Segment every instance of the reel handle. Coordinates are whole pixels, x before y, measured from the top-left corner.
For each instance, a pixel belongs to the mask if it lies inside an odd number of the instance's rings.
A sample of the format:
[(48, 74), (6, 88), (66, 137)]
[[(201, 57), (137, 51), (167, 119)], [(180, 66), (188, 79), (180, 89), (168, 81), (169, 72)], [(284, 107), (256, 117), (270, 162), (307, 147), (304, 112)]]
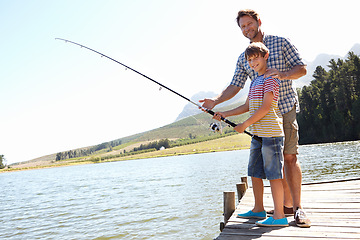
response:
[[(262, 141), (261, 137), (254, 135), (249, 132), (245, 130), (244, 129), (244, 133), (250, 136), (261, 143)], [(221, 117), (222, 122), (223, 121), (232, 127), (236, 127), (238, 125), (234, 123), (225, 118)], [(207, 112), (213, 116), (215, 115), (215, 112), (209, 109), (205, 109)]]

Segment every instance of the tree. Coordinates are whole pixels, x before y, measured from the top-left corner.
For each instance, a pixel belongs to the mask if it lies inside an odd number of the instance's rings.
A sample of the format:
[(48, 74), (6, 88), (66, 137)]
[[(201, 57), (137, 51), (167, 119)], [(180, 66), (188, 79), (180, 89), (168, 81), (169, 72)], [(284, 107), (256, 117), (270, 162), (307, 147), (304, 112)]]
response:
[(302, 144), (352, 140), (358, 140), (360, 137), (359, 116), (360, 118), (360, 57), (350, 52), (347, 59), (343, 60), (339, 59), (337, 61), (333, 59), (329, 62), (329, 69), (328, 73), (324, 68), (318, 66), (313, 75), (314, 79), (309, 86), (304, 86), (299, 93), (299, 99), (301, 111), (298, 116), (300, 128), (299, 132), (301, 145)]
[(1, 169), (5, 168), (6, 164), (6, 158), (5, 160), (4, 155), (0, 155), (0, 169)]

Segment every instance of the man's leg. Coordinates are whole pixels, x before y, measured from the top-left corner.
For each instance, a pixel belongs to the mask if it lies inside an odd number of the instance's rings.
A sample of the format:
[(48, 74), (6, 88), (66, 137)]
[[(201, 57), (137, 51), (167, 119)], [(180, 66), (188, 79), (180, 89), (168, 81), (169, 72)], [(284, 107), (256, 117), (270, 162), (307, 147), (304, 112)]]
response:
[(284, 154), (284, 165), (285, 175), (288, 186), (289, 187), (293, 203), (293, 207), (295, 211), (298, 208), (302, 208), (301, 205), (301, 192), (302, 174), (300, 165), (297, 160), (296, 154)]
[(307, 217), (301, 205), (301, 192), (302, 174), (300, 165), (297, 160), (298, 148), (298, 138), (299, 140), (298, 131), (298, 125), (296, 119), (296, 112), (294, 107), (291, 111), (283, 115), (284, 125), (285, 140), (284, 149), (284, 165), (285, 175), (291, 194), (293, 202), (294, 216), (297, 226), (302, 227), (310, 227), (311, 223)]
[[(286, 179), (285, 172), (285, 166), (284, 168), (284, 178), (282, 179), (284, 192), (284, 206), (288, 208), (293, 208), (293, 201), (289, 187)], [(285, 155), (284, 158), (285, 160)]]
[[(285, 137), (284, 148), (284, 172), (287, 183), (287, 187), (284, 183), (284, 201), (288, 207), (292, 196), (292, 205), (295, 211), (299, 206), (301, 209), (301, 189), (302, 175), (300, 166), (297, 160), (298, 148), (298, 138), (299, 140), (298, 131), (298, 125), (296, 119), (296, 110), (295, 105), (292, 110), (287, 113), (283, 115), (283, 121)], [(292, 193), (290, 198), (289, 193)]]

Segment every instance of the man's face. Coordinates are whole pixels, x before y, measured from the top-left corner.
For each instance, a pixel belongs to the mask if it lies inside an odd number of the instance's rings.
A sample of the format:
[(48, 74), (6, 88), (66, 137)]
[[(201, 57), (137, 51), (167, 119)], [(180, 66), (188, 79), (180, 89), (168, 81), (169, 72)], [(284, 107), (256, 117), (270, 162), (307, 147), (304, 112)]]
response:
[(259, 32), (261, 23), (259, 19), (259, 22), (258, 22), (253, 18), (249, 16), (244, 16), (239, 19), (239, 25), (242, 32), (244, 36), (252, 41), (257, 35)]

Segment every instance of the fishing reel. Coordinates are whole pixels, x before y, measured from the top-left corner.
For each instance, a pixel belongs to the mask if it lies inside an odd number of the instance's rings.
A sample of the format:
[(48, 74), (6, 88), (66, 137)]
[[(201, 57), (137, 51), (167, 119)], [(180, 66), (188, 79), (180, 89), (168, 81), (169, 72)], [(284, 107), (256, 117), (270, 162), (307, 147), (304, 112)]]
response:
[(211, 123), (210, 126), (210, 130), (214, 132), (218, 132), (222, 133), (222, 128), (221, 123), (219, 123), (213, 122), (215, 123)]

